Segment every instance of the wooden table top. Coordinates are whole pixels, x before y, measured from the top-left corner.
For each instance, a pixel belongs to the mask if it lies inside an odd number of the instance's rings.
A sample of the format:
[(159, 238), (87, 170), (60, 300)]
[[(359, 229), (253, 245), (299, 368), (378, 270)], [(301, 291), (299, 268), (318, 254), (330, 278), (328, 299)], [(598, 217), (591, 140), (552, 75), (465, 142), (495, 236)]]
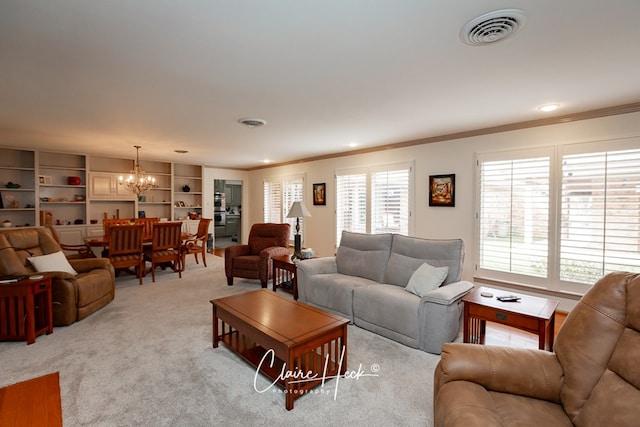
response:
[[(558, 301), (498, 289), (484, 287), (480, 287), (463, 297), (463, 302), (476, 304), (518, 314), (544, 319), (550, 319), (558, 305)], [(503, 302), (496, 299), (497, 296), (515, 295), (521, 298), (518, 302)], [(490, 297), (484, 297), (480, 294), (487, 291), (493, 295)]]
[(47, 426), (54, 427), (63, 425), (59, 381), (59, 372), (47, 375), (8, 386), (0, 389), (0, 426)]
[(331, 314), (301, 303), (267, 289), (261, 289), (237, 295), (219, 298), (210, 301), (219, 309), (225, 310), (255, 329), (286, 345), (291, 346), (307, 341), (312, 337), (322, 334), (337, 327), (349, 323), (347, 319)]

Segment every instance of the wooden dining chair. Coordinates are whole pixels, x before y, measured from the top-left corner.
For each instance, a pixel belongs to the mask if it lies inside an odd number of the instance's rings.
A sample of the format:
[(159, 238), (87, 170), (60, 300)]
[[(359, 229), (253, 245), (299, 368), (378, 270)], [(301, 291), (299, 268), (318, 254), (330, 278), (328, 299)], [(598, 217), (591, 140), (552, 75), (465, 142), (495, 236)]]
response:
[(103, 235), (105, 236), (109, 236), (109, 232), (110, 226), (115, 225), (131, 225), (131, 223), (130, 219), (126, 218), (116, 218), (110, 219), (107, 218), (103, 219)]
[(198, 264), (198, 254), (201, 253), (204, 266), (207, 267), (206, 260), (206, 256), (208, 232), (209, 226), (212, 220), (209, 218), (201, 218), (198, 224), (198, 228), (197, 233), (184, 240), (182, 247), (182, 260), (181, 262), (184, 269), (186, 255), (190, 254), (194, 254), (196, 262)]
[(139, 279), (139, 284), (142, 285), (144, 270), (143, 241), (143, 225), (111, 225), (109, 228), (109, 244), (108, 257), (111, 263), (116, 270), (127, 269), (134, 266), (136, 274)]
[(144, 226), (143, 231), (143, 241), (147, 242), (152, 239), (153, 228), (155, 224), (159, 223), (159, 217), (150, 217), (148, 218), (134, 218), (134, 224), (141, 224)]
[(157, 266), (163, 266), (165, 263), (172, 262), (172, 268), (178, 272), (180, 279), (182, 274), (181, 261), (181, 234), (182, 222), (159, 222), (153, 225), (152, 238), (151, 246), (146, 245), (144, 249), (144, 259), (151, 262), (152, 281), (155, 282), (155, 270)]

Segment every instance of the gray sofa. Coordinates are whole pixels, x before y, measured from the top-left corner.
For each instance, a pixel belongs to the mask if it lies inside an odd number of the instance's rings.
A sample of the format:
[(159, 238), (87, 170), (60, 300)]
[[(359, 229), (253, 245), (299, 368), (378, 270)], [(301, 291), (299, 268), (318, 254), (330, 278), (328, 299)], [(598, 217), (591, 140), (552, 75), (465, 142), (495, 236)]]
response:
[[(454, 340), (460, 331), (463, 307), (461, 298), (473, 288), (473, 283), (461, 281), (464, 252), (464, 245), (461, 239), (443, 240), (424, 239), (393, 234), (380, 234), (376, 235), (353, 233), (344, 231), (336, 257), (317, 258), (297, 262), (297, 281), (299, 301), (345, 317), (358, 326), (411, 347), (440, 355), (443, 344)], [(425, 262), (434, 267), (447, 267), (446, 277), (440, 286), (419, 296), (404, 289), (414, 274)]]

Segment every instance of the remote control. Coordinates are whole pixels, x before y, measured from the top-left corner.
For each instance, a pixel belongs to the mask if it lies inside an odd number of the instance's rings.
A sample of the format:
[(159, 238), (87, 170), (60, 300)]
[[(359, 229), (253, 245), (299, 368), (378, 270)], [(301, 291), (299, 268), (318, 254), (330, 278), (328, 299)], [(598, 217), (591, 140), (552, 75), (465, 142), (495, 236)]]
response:
[(516, 302), (520, 300), (522, 298), (514, 295), (504, 295), (506, 296), (503, 296), (495, 297), (502, 302)]

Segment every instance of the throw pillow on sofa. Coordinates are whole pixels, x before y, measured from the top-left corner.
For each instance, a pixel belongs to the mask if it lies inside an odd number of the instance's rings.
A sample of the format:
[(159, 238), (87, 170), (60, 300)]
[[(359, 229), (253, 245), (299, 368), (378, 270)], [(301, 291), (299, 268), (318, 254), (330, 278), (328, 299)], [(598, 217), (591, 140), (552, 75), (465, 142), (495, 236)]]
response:
[(425, 296), (429, 292), (439, 287), (444, 281), (448, 275), (449, 267), (446, 266), (442, 267), (434, 267), (427, 263), (423, 263), (412, 275), (405, 289), (405, 290), (421, 297)]
[(49, 272), (60, 271), (69, 273), (76, 276), (78, 274), (69, 263), (63, 252), (59, 251), (51, 254), (34, 257), (29, 257), (28, 259), (31, 263), (37, 272)]

